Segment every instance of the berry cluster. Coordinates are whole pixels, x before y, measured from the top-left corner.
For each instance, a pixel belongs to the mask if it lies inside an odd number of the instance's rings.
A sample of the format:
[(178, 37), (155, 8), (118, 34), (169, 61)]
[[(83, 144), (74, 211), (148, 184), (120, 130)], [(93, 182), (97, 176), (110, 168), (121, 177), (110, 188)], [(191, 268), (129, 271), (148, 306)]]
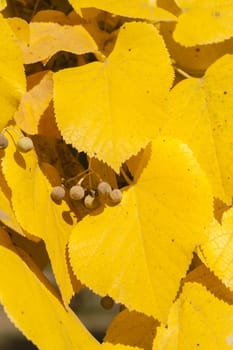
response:
[[(69, 188), (68, 194), (71, 200), (78, 201), (84, 200), (83, 201), (84, 206), (89, 209), (93, 209), (98, 207), (100, 201), (106, 200), (110, 200), (111, 203), (116, 204), (120, 202), (122, 198), (122, 193), (120, 189), (112, 189), (109, 183), (104, 181), (99, 181), (98, 185), (96, 190), (88, 190), (83, 187), (80, 183), (78, 183)], [(65, 186), (61, 184), (60, 186), (56, 186), (52, 188), (51, 194), (51, 198), (56, 202), (60, 202), (65, 197), (66, 193)]]
[[(26, 136), (20, 136), (17, 141), (16, 144), (16, 146), (17, 150), (23, 153), (25, 153), (29, 151), (33, 148), (33, 144), (32, 139)], [(1, 133), (0, 134), (0, 149), (4, 149), (7, 148), (8, 144), (8, 140), (6, 136), (5, 136), (3, 132)], [(6, 131), (7, 129), (3, 130)]]

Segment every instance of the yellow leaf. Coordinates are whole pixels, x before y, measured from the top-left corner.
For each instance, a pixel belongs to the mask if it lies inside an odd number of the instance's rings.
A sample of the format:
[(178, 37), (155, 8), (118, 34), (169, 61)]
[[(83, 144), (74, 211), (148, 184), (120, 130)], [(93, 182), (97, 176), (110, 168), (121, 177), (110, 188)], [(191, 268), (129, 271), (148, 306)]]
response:
[(14, 213), (7, 198), (4, 196), (3, 192), (0, 191), (0, 203), (1, 201), (0, 210), (0, 221), (5, 225), (15, 231), (23, 235), (24, 237), (24, 234), (20, 226), (16, 220)]
[(66, 142), (71, 144), (80, 151), (86, 151), (90, 157), (95, 156), (106, 163), (118, 172), (121, 163), (144, 147), (156, 133), (164, 112), (166, 98), (173, 79), (173, 72), (167, 51), (162, 40), (157, 31), (152, 25), (143, 23), (128, 23), (121, 28), (116, 46), (105, 62), (95, 62), (77, 68), (67, 69), (54, 74), (55, 102), (55, 109), (58, 126)]
[(21, 48), (22, 51), (22, 45), (24, 46), (30, 43), (30, 32), (29, 28), (30, 28), (26, 20), (21, 19), (23, 18), (16, 17), (12, 17), (14, 18), (7, 18), (7, 21), (11, 28), (14, 32), (16, 37), (16, 41), (17, 43)]
[(103, 343), (102, 346), (102, 350), (141, 350), (138, 347), (134, 346), (130, 346), (119, 344), (114, 345), (110, 343)]
[(213, 64), (206, 72), (205, 76), (201, 79), (190, 78), (184, 80), (175, 86), (170, 95), (169, 106), (169, 117), (164, 129), (164, 134), (181, 139), (192, 149), (200, 164), (207, 174), (210, 182), (212, 186), (214, 195), (230, 205), (233, 192), (233, 150), (232, 146), (233, 124), (232, 112), (233, 108), (233, 87), (232, 83), (233, 75), (233, 55), (225, 55)]
[(15, 215), (12, 209), (11, 204), (9, 197), (10, 197), (8, 193), (8, 197), (7, 194), (4, 188), (4, 179), (2, 178), (2, 174), (0, 174), (0, 221), (5, 225), (11, 229), (24, 236), (26, 236), (25, 235), (22, 230), (16, 219)]
[(126, 345), (137, 346), (146, 350), (151, 350), (152, 344), (154, 338), (156, 333), (156, 329), (159, 324), (159, 322), (154, 319), (143, 314), (133, 311), (131, 312), (126, 309), (117, 315), (111, 323), (107, 330), (104, 340), (110, 342), (114, 344), (120, 343)]
[[(26, 236), (16, 219), (11, 203), (11, 191), (7, 184), (2, 172), (2, 162), (1, 160), (0, 175), (0, 221), (7, 227), (18, 233), (23, 236)], [(5, 155), (5, 150), (1, 150), (1, 154), (3, 151)]]
[(21, 235), (15, 232), (11, 232), (10, 238), (13, 244), (17, 249), (18, 250), (19, 249), (30, 256), (30, 257), (40, 270), (42, 270), (46, 269), (50, 263), (47, 251), (44, 244), (43, 240), (40, 239), (34, 236), (33, 235), (34, 240), (30, 239), (31, 237), (28, 238)]
[(175, 41), (173, 37), (173, 33), (175, 26), (175, 22), (163, 22), (160, 26), (160, 32), (164, 39), (166, 46), (172, 57), (175, 61), (177, 66), (192, 76), (196, 76), (200, 77), (204, 74), (206, 69), (218, 59), (222, 56), (228, 53), (233, 54), (233, 38), (218, 43), (202, 45), (198, 45), (190, 47), (185, 47)]
[(216, 1), (208, 0), (176, 0), (177, 5), (181, 8), (181, 14), (178, 18), (177, 26), (174, 32), (174, 39), (184, 46), (194, 46), (198, 44), (209, 44), (223, 41), (233, 36), (232, 18), (233, 16), (233, 2), (226, 0), (214, 0)]
[(154, 343), (153, 350), (198, 350), (196, 349), (226, 350), (233, 349), (233, 332), (232, 327), (233, 307), (218, 299), (198, 283), (187, 283), (184, 287), (181, 295), (171, 308), (167, 325), (163, 325), (158, 328), (156, 337)]
[(70, 259), (74, 272), (81, 281), (100, 295), (109, 295), (115, 300), (124, 304), (131, 310), (136, 310), (162, 320), (166, 319), (168, 311), (178, 291), (180, 280), (184, 276), (191, 261), (193, 248), (202, 240), (204, 233), (204, 227), (210, 222), (212, 210), (212, 199), (208, 183), (205, 176), (187, 146), (175, 140), (157, 139), (153, 144), (152, 148), (151, 159), (136, 183), (123, 193), (122, 202), (114, 207), (108, 207), (98, 215), (87, 216), (75, 226), (69, 241), (69, 251)]
[(0, 300), (4, 307), (7, 314), (12, 321), (31, 341), (37, 345), (40, 350), (49, 350), (53, 349), (60, 350), (84, 350), (88, 349), (95, 350), (100, 348), (99, 344), (89, 333), (78, 319), (69, 308), (65, 309), (54, 289), (49, 285), (44, 276), (28, 257), (25, 256), (25, 261), (19, 256), (10, 241), (7, 234), (0, 228), (0, 277)]
[(47, 60), (53, 55), (57, 52), (62, 50), (71, 52), (77, 54), (82, 54), (97, 51), (97, 46), (92, 38), (84, 28), (80, 25), (69, 26), (67, 25), (62, 25), (55, 23), (39, 23), (33, 22), (29, 24), (30, 30), (30, 46), (22, 46), (23, 52), (24, 63), (28, 64), (40, 61)]
[(93, 158), (89, 160), (89, 166), (90, 164), (92, 170), (97, 174), (98, 174), (98, 177), (94, 176), (92, 176), (92, 184), (93, 188), (97, 188), (98, 184), (100, 180), (106, 181), (110, 184), (112, 188), (117, 188), (118, 186), (115, 172), (105, 163), (102, 162), (95, 158)]
[(196, 268), (187, 275), (184, 281), (185, 283), (188, 282), (196, 282), (202, 284), (218, 298), (223, 300), (229, 304), (233, 304), (233, 293), (221, 282), (219, 278), (215, 276), (213, 272), (212, 272), (203, 264), (202, 264)]
[(15, 145), (17, 138), (13, 131), (11, 131), (12, 138), (8, 137), (9, 143), (3, 159), (3, 172), (7, 182), (12, 191), (12, 204), (17, 219), (20, 225), (29, 233), (43, 239), (50, 258), (53, 270), (65, 302), (68, 303), (73, 293), (72, 289), (66, 261), (66, 246), (73, 222), (73, 218), (71, 217), (69, 208), (63, 201), (60, 206), (53, 202), (50, 196), (52, 187), (42, 172), (39, 166), (36, 154), (33, 150), (23, 154), (17, 151)]
[(0, 13), (0, 40), (1, 44), (0, 57), (0, 108), (1, 112), (0, 125), (0, 132), (10, 119), (12, 118), (13, 114), (18, 106), (20, 100), (26, 89), (26, 81), (23, 64), (22, 57), (19, 47), (15, 43), (16, 39), (14, 34), (7, 22), (7, 20), (3, 18)]
[(0, 0), (0, 11), (2, 11), (7, 5), (7, 4), (6, 0)]
[(222, 221), (222, 226), (215, 220), (211, 223), (207, 229), (207, 235), (206, 242), (202, 244), (200, 248), (203, 256), (205, 264), (218, 276), (225, 285), (233, 291), (233, 251), (233, 210), (232, 208), (223, 214)]
[(53, 96), (53, 89), (52, 72), (48, 72), (41, 80), (37, 85), (27, 92), (24, 95), (21, 100), (19, 107), (14, 116), (17, 126), (29, 134), (36, 134), (38, 131), (38, 126), (40, 118), (48, 106)]
[(51, 22), (60, 24), (64, 25), (65, 24), (69, 25), (72, 24), (68, 16), (66, 16), (64, 12), (56, 10), (41, 10), (37, 12), (36, 12), (34, 16), (32, 18), (32, 22)]
[(140, 0), (130, 0), (132, 1), (118, 0), (69, 0), (70, 4), (73, 6), (76, 11), (78, 11), (78, 6), (82, 8), (93, 7), (101, 9), (112, 13), (118, 15), (125, 16), (123, 17), (141, 18), (150, 20), (155, 21), (167, 21), (176, 20), (176, 17), (171, 13), (155, 5), (156, 1)]

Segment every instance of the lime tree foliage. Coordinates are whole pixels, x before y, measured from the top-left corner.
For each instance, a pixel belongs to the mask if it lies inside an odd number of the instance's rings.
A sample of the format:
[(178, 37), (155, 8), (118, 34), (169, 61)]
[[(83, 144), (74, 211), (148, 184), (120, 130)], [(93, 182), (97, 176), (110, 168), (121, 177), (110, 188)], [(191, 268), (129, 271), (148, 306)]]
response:
[[(233, 192), (233, 2), (224, 0), (162, 0), (158, 1), (140, 0), (74, 0), (51, 3), (44, 1), (6, 3), (1, 0), (0, 31), (0, 159), (0, 301), (12, 322), (41, 350), (129, 350), (135, 349), (156, 350), (233, 349), (233, 212), (231, 207)], [(115, 302), (123, 306), (108, 328), (102, 343), (95, 340), (70, 307), (71, 298), (85, 286), (102, 297), (102, 305), (110, 309)], [(45, 277), (44, 268), (50, 261), (57, 288)]]

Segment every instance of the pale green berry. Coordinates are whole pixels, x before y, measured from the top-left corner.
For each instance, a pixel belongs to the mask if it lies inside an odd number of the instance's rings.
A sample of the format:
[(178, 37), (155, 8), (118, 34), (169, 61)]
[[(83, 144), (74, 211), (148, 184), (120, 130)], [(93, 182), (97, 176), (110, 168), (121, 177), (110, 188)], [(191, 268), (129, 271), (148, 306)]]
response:
[(100, 182), (99, 183), (97, 187), (98, 194), (101, 196), (108, 196), (112, 190), (110, 184), (108, 182), (102, 181)]
[(65, 190), (63, 186), (56, 186), (54, 187), (53, 187), (51, 192), (51, 196), (54, 201), (61, 201), (65, 196)]
[(80, 200), (84, 198), (85, 192), (84, 188), (80, 185), (75, 185), (71, 187), (69, 193), (71, 199), (76, 200)]
[(111, 191), (109, 195), (109, 197), (113, 203), (117, 203), (121, 202), (122, 198), (122, 193), (120, 189), (115, 189)]
[(0, 133), (0, 149), (5, 149), (8, 145), (8, 140), (3, 133)]
[(25, 153), (29, 151), (34, 147), (31, 138), (27, 137), (28, 136), (24, 136), (19, 138), (16, 145), (18, 150), (21, 152)]
[(98, 206), (98, 202), (96, 198), (89, 194), (86, 196), (85, 196), (84, 200), (84, 204), (86, 208), (91, 209), (93, 209), (97, 207)]

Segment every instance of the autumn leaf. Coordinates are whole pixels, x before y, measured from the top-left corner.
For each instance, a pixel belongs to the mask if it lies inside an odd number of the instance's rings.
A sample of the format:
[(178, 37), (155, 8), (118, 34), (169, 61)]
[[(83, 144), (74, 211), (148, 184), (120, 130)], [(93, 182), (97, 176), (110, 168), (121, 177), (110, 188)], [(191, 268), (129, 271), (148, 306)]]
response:
[(208, 0), (175, 0), (177, 4), (181, 9), (181, 14), (178, 18), (178, 21), (174, 33), (174, 39), (184, 46), (194, 46), (198, 44), (209, 44), (223, 41), (233, 36), (232, 20), (233, 14), (233, 3), (227, 0), (218, 0), (214, 1)]
[(108, 58), (103, 62), (95, 62), (76, 68), (67, 69), (54, 74), (54, 94), (56, 118), (58, 126), (66, 142), (71, 144), (80, 151), (84, 151), (91, 157), (95, 157), (105, 162), (117, 172), (120, 166), (126, 159), (135, 154), (151, 140), (156, 134), (165, 110), (165, 99), (171, 86), (173, 78), (173, 70), (164, 44), (156, 29), (151, 25), (143, 23), (128, 23), (121, 28), (115, 48)]
[(19, 106), (14, 116), (17, 126), (27, 133), (30, 134), (36, 134), (38, 131), (38, 127), (40, 120), (40, 118), (43, 114), (52, 99), (53, 95), (53, 87), (52, 72), (47, 72), (38, 84), (24, 94), (22, 98)]
[(17, 151), (15, 144), (17, 140), (17, 128), (16, 131), (11, 131), (11, 137), (9, 137), (9, 144), (2, 162), (4, 175), (8, 184), (12, 191), (12, 204), (17, 220), (24, 230), (31, 234), (43, 239), (45, 243), (51, 262), (54, 273), (64, 299), (67, 304), (73, 293), (72, 289), (66, 261), (66, 246), (72, 226), (75, 220), (70, 213), (69, 207), (63, 202), (59, 205), (52, 201), (50, 195), (52, 187), (43, 173), (39, 166), (36, 154), (33, 149), (27, 153), (21, 153)]
[(158, 328), (156, 337), (154, 343), (153, 350), (179, 350), (183, 349), (192, 350), (201, 349), (224, 350), (233, 348), (233, 335), (232, 328), (233, 306), (228, 304), (223, 301), (218, 299), (208, 291), (201, 284), (195, 283), (188, 283), (184, 285), (183, 290), (177, 301), (175, 302), (170, 311), (167, 325), (163, 325)]
[(0, 0), (0, 11), (2, 11), (7, 5), (6, 0)]
[(183, 46), (174, 40), (173, 34), (176, 24), (173, 22), (163, 22), (160, 26), (160, 33), (163, 37), (167, 48), (171, 56), (175, 61), (176, 67), (181, 68), (185, 72), (193, 76), (200, 77), (204, 75), (206, 69), (218, 59), (222, 56), (226, 54), (233, 54), (233, 38), (231, 38), (222, 42), (214, 43), (213, 44), (199, 45), (188, 47)]
[(194, 248), (204, 238), (204, 227), (210, 222), (212, 210), (212, 198), (208, 183), (205, 176), (187, 146), (178, 141), (165, 139), (156, 139), (152, 146), (151, 158), (147, 157), (148, 164), (135, 184), (123, 192), (122, 202), (114, 207), (108, 207), (100, 214), (87, 216), (74, 227), (69, 243), (69, 253), (71, 264), (76, 275), (83, 283), (100, 295), (109, 295), (115, 300), (124, 304), (131, 310), (137, 310), (160, 320), (166, 319), (170, 307), (178, 291), (181, 278), (184, 276), (191, 261)]
[(29, 45), (30, 39), (30, 27), (27, 22), (28, 21), (21, 19), (23, 18), (15, 17), (10, 17), (12, 18), (7, 18), (7, 21), (12, 30), (15, 34), (16, 37), (15, 40), (22, 50), (22, 47), (24, 47), (27, 45)]
[(232, 264), (233, 260), (233, 253), (232, 255), (233, 247), (233, 209), (231, 208), (223, 214), (222, 221), (222, 225), (214, 219), (205, 232), (207, 233), (206, 242), (201, 245), (200, 250), (200, 255), (203, 259), (205, 263), (224, 284), (233, 292), (233, 268)]
[(11, 206), (10, 197), (11, 195), (9, 189), (6, 189), (5, 180), (2, 175), (1, 173), (0, 176), (0, 221), (6, 226), (20, 234), (24, 236), (26, 236), (25, 235), (17, 221), (15, 215)]
[(163, 133), (180, 139), (187, 143), (194, 153), (202, 167), (206, 172), (213, 189), (214, 195), (230, 205), (233, 193), (233, 150), (232, 146), (233, 124), (232, 114), (233, 106), (233, 98), (232, 100), (233, 88), (232, 82), (233, 74), (233, 55), (225, 55), (208, 68), (203, 78), (199, 79), (191, 78), (183, 80), (173, 88), (170, 94), (169, 104), (168, 119), (164, 126)]
[(46, 10), (41, 10), (35, 13), (35, 14), (32, 19), (32, 22), (47, 22), (45, 23), (51, 22), (60, 24), (65, 25), (63, 24), (69, 25), (73, 24), (69, 17), (69, 15), (66, 16), (64, 12), (57, 10), (48, 9)]
[(0, 59), (0, 107), (1, 111), (0, 128), (0, 132), (8, 122), (12, 118), (13, 114), (18, 106), (20, 100), (26, 89), (26, 80), (24, 72), (23, 62), (21, 53), (19, 48), (15, 42), (15, 36), (13, 32), (8, 24), (6, 19), (3, 18), (0, 13), (0, 40), (1, 44)]
[(119, 344), (114, 345), (110, 343), (103, 343), (102, 346), (102, 350), (140, 350), (140, 348), (135, 346), (131, 346)]
[(69, 0), (70, 3), (77, 12), (79, 11), (79, 8), (95, 7), (112, 13), (118, 15), (135, 18), (139, 18), (156, 21), (167, 21), (176, 20), (176, 17), (171, 13), (161, 8), (156, 6), (154, 1), (139, 0), (128, 1), (120, 0), (77, 0)]
[(222, 282), (205, 264), (202, 264), (190, 272), (188, 274), (185, 278), (184, 282), (196, 282), (201, 284), (204, 286), (219, 299), (223, 300), (229, 304), (233, 304), (233, 294)]
[[(90, 52), (94, 52), (98, 50), (94, 41), (87, 31), (80, 25), (76, 25), (72, 26), (68, 25), (61, 25), (57, 23), (50, 23), (32, 22), (29, 24), (18, 22), (22, 31), (17, 31), (18, 26), (16, 28), (12, 25), (18, 38), (22, 52), (24, 64), (34, 63), (40, 61), (47, 61), (56, 53), (61, 50), (71, 52), (77, 54), (82, 54)], [(30, 39), (28, 45), (26, 40), (28, 29), (29, 31)], [(21, 35), (23, 31), (24, 35)]]
[(134, 311), (131, 312), (126, 309), (116, 315), (107, 330), (104, 340), (115, 344), (121, 343), (122, 344), (134, 346), (138, 346), (138, 347), (146, 350), (150, 350), (152, 346), (152, 343), (156, 333), (156, 329), (160, 323), (158, 321), (141, 313), (138, 313)]
[(49, 350), (53, 349), (60, 350), (85, 350), (88, 348), (94, 350), (100, 348), (100, 344), (92, 337), (79, 320), (69, 308), (65, 308), (55, 291), (48, 282), (42, 272), (38, 269), (30, 258), (26, 255), (18, 255), (16, 249), (11, 243), (7, 234), (0, 227), (0, 277), (0, 300), (8, 316), (15, 325), (35, 344), (42, 350)]

